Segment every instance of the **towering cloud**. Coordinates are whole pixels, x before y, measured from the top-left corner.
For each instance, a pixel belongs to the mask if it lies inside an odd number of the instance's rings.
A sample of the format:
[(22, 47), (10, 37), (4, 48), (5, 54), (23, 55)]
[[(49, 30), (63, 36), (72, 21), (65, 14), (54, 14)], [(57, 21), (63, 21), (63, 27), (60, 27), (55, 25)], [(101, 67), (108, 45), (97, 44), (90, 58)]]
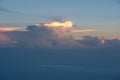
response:
[(52, 46), (57, 47), (66, 47), (66, 48), (70, 47), (74, 48), (72, 47), (83, 47), (83, 45), (79, 44), (75, 39), (74, 41), (74, 36), (70, 35), (73, 33), (82, 32), (86, 32), (95, 31), (93, 30), (80, 30), (76, 29), (78, 30), (73, 29), (74, 25), (73, 27), (73, 22), (69, 21), (66, 21), (62, 22), (53, 22), (38, 24), (32, 25), (27, 27), (27, 30), (34, 33), (37, 33), (37, 36), (39, 33), (39, 37), (41, 36), (48, 37), (43, 40), (45, 41), (47, 40), (46, 44), (47, 42), (51, 43)]
[(29, 30), (25, 33), (30, 34), (35, 36), (28, 36), (26, 37), (30, 39), (26, 41), (28, 41), (31, 39), (29, 38), (34, 39), (33, 42), (34, 40), (33, 44), (34, 42), (36, 46), (43, 47), (59, 48), (69, 48), (67, 47), (71, 48), (70, 47), (72, 48), (74, 46), (79, 46), (74, 40), (72, 36), (71, 36), (69, 31), (70, 31), (73, 25), (74, 24), (70, 21), (67, 21), (63, 22), (55, 22), (45, 23), (32, 25), (27, 27), (26, 30)]

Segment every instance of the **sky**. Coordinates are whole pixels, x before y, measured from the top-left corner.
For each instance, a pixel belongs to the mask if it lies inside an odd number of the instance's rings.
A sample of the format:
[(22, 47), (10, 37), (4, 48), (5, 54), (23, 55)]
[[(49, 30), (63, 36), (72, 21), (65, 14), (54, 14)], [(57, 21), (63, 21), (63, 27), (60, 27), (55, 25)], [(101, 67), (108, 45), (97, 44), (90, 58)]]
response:
[(120, 0), (0, 0), (0, 80), (120, 80), (120, 22)]
[[(65, 20), (70, 20), (74, 22), (81, 28), (92, 28), (100, 30), (106, 30), (106, 32), (111, 31), (115, 32), (115, 31), (119, 32), (118, 31), (120, 24), (119, 25), (120, 19), (120, 5), (118, 2), (118, 0), (73, 0), (57, 0), (59, 1), (53, 0), (32, 0), (28, 1), (20, 0), (1, 0), (0, 2), (0, 6), (5, 9), (13, 11), (18, 12), (18, 14), (12, 13), (10, 13), (0, 12), (0, 22), (1, 26), (26, 26), (31, 24), (38, 23), (50, 20), (47, 18), (52, 17), (59, 17), (67, 19)], [(24, 14), (19, 14), (22, 13)]]
[(83, 29), (96, 29), (96, 32), (91, 33), (87, 33), (94, 36), (105, 36), (111, 38), (111, 37), (114, 38), (120, 37), (120, 31), (119, 33), (120, 25), (120, 5), (119, 0), (32, 0), (28, 1), (22, 0), (1, 0), (0, 2), (0, 6), (5, 9), (9, 11), (7, 12), (0, 12), (0, 27), (9, 27), (7, 26), (16, 27), (23, 27), (34, 24), (44, 22), (48, 22), (53, 20), (50, 18), (59, 18), (61, 19), (73, 21), (77, 26), (78, 28)]

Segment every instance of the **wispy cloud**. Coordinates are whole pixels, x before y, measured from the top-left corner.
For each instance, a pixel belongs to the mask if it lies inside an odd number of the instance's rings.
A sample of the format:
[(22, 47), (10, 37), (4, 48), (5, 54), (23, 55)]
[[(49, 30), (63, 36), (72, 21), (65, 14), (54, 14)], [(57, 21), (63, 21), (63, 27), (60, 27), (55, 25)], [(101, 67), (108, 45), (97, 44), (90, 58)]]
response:
[[(59, 69), (68, 70), (75, 71), (79, 71), (92, 72), (97, 72), (95, 71), (100, 72), (107, 72), (105, 73), (113, 72), (113, 70), (112, 71), (110, 67), (106, 68), (98, 67), (87, 67), (83, 66), (85, 67), (81, 66), (79, 66), (71, 65), (73, 66), (69, 65), (54, 65), (42, 64), (44, 65), (41, 65), (31, 66), (35, 68), (37, 67), (37, 69), (40, 68), (46, 68), (57, 69), (55, 68)], [(114, 70), (117, 71), (120, 69), (116, 68)]]
[(71, 30), (71, 32), (75, 33), (86, 32), (91, 32), (96, 31), (91, 29), (87, 29), (85, 30)]
[[(18, 16), (24, 16), (24, 17), (28, 17), (32, 19), (36, 19), (37, 18), (38, 19), (38, 18), (43, 18), (43, 17), (34, 16), (34, 15), (26, 14), (27, 13), (21, 12), (21, 11), (14, 11), (14, 10), (10, 10), (2, 7), (0, 7), (0, 12), (10, 13), (10, 14), (18, 15)], [(45, 18), (45, 17), (44, 18)]]
[(25, 30), (20, 27), (0, 27), (0, 31), (4, 32), (9, 31), (23, 31)]
[(25, 15), (25, 14), (20, 12), (7, 9), (0, 7), (0, 11), (2, 12), (11, 13), (23, 15)]

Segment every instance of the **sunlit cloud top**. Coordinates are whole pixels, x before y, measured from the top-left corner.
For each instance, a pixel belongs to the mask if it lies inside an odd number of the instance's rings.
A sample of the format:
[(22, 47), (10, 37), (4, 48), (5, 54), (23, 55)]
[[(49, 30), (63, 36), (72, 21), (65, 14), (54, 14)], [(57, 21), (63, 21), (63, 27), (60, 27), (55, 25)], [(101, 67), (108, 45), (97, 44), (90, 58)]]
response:
[(44, 26), (51, 27), (60, 27), (67, 28), (71, 28), (73, 26), (73, 22), (71, 21), (67, 21), (63, 22), (53, 22), (45, 24), (44, 25)]
[(28, 28), (28, 30), (31, 29), (38, 30), (36, 29), (47, 28), (54, 30), (55, 28), (55, 30), (58, 29), (57, 31), (63, 30), (61, 31), (67, 30), (67, 32), (74, 33), (87, 32), (92, 32), (96, 30), (88, 29), (81, 29), (83, 30), (75, 28), (74, 27), (74, 23), (71, 21), (65, 21), (59, 22), (61, 21), (56, 21), (54, 22), (44, 23), (36, 24), (28, 26), (27, 30)]
[(34, 25), (38, 27), (43, 26), (51, 28), (56, 28), (54, 27), (58, 28), (60, 27), (61, 28), (69, 28), (73, 27), (73, 22), (72, 21), (68, 21), (60, 22), (54, 21), (56, 22), (52, 22), (40, 24), (36, 24)]

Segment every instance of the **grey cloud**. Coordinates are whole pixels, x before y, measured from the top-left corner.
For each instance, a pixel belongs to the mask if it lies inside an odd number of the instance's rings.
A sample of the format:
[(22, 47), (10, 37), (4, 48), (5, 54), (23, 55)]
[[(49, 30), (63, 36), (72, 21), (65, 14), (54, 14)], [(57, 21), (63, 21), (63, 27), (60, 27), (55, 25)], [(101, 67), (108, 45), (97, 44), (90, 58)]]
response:
[(120, 40), (118, 39), (113, 39), (111, 40), (107, 39), (106, 41), (105, 39), (105, 44), (103, 45), (107, 47), (120, 48)]
[(97, 37), (87, 36), (83, 36), (84, 39), (82, 40), (77, 40), (78, 43), (84, 45), (89, 48), (120, 48), (120, 40), (118, 39), (106, 39), (102, 38), (104, 39)]
[(65, 35), (65, 38), (60, 37), (63, 35), (61, 33), (61, 36), (56, 35), (53, 33), (52, 33), (51, 29), (50, 31), (46, 29), (44, 31), (38, 30), (36, 31), (32, 30), (34, 31), (29, 31), (23, 32), (19, 31), (9, 32), (5, 33), (5, 35), (9, 36), (10, 40), (14, 41), (12, 42), (17, 42), (13, 44), (17, 46), (15, 47), (26, 47), (31, 48), (29, 47), (34, 48), (50, 48), (52, 49), (57, 48), (68, 49), (66, 48), (70, 49), (74, 49), (87, 48), (106, 48), (104, 47), (109, 48), (120, 48), (120, 40), (118, 39), (104, 39), (104, 43), (102, 43), (102, 39), (101, 39), (97, 37), (87, 36), (83, 36), (84, 39), (82, 40), (74, 40), (70, 35), (68, 36), (67, 34), (67, 38)]
[(87, 36), (83, 36), (84, 40), (77, 40), (77, 42), (79, 42), (81, 44), (85, 45), (87, 47), (101, 47), (103, 45), (101, 41), (102, 40), (97, 37)]

